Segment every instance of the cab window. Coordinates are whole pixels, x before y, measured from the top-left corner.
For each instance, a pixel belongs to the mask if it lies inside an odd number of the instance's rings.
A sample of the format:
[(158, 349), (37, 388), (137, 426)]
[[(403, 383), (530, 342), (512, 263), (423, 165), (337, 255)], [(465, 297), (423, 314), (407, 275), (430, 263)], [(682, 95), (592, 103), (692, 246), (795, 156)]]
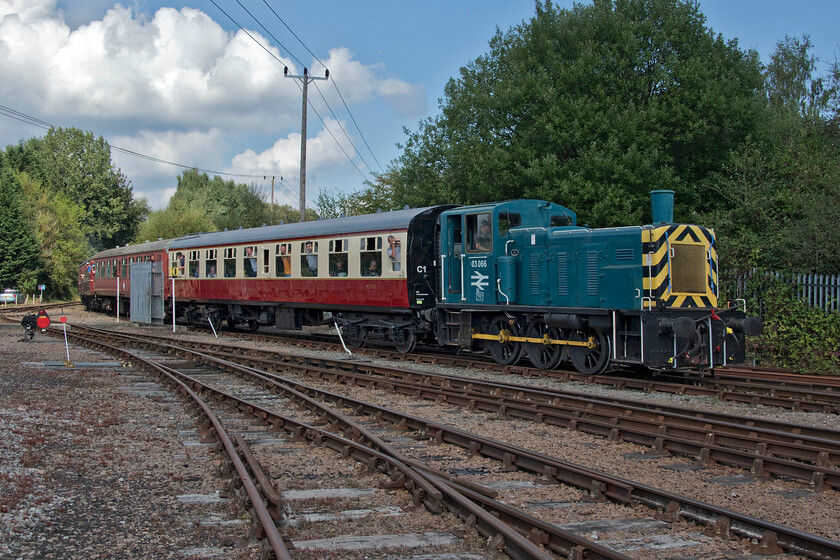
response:
[(466, 226), (468, 234), (468, 252), (488, 252), (492, 251), (493, 239), (491, 219), (491, 213), (485, 213), (466, 215)]
[(551, 216), (550, 225), (552, 227), (569, 226), (573, 225), (572, 222), (571, 216), (567, 214), (560, 215)]
[(506, 211), (498, 215), (498, 232), (501, 237), (505, 237), (510, 229), (520, 227), (521, 225), (521, 215), (518, 213), (511, 213)]

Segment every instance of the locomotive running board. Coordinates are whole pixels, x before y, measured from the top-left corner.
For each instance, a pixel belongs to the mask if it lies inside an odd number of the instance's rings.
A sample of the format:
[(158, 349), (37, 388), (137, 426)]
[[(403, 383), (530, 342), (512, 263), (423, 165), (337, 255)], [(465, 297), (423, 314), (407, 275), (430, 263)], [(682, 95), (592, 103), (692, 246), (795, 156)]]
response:
[(504, 344), (510, 342), (522, 342), (549, 345), (559, 345), (585, 347), (591, 349), (596, 347), (595, 337), (591, 336), (585, 341), (576, 341), (552, 339), (546, 335), (541, 338), (527, 337), (511, 336), (509, 330), (501, 330), (498, 335), (484, 334), (473, 334), (471, 339), (488, 340)]

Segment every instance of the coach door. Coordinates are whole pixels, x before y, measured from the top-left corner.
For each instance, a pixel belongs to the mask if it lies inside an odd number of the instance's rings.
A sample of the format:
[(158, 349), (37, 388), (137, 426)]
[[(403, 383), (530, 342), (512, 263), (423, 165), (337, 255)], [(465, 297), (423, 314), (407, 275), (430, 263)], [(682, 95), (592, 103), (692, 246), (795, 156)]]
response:
[(163, 276), (162, 263), (156, 262), (135, 262), (130, 265), (131, 284), (130, 291), (130, 316), (132, 322), (137, 323), (155, 325), (163, 325), (164, 311)]

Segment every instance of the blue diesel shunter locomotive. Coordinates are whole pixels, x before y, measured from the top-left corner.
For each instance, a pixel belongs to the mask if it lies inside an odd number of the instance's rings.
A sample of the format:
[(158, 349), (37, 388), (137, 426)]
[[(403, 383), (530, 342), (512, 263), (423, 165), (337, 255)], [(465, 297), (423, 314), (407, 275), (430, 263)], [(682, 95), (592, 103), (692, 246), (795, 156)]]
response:
[(485, 350), (499, 363), (511, 364), (526, 356), (537, 368), (550, 369), (567, 360), (581, 373), (598, 374), (610, 367), (640, 365), (655, 369), (675, 368), (712, 369), (745, 360), (745, 336), (759, 334), (761, 327), (757, 318), (747, 316), (742, 306), (718, 308), (718, 271), (714, 232), (701, 226), (673, 223), (673, 191), (652, 192), (653, 225), (595, 229), (578, 226), (575, 212), (547, 201), (519, 200), (450, 209), (440, 213), (440, 293), (434, 321), (438, 343)]

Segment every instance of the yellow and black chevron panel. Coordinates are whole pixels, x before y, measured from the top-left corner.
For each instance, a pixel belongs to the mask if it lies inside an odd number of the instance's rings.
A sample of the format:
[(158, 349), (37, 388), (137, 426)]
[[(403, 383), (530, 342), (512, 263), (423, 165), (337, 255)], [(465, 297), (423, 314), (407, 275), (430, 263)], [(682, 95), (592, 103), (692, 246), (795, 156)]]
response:
[(643, 281), (644, 295), (650, 299), (645, 305), (655, 305), (656, 301), (663, 300), (668, 307), (715, 307), (717, 303), (717, 256), (713, 231), (696, 225), (677, 224), (658, 227), (646, 227), (642, 232), (644, 276)]

